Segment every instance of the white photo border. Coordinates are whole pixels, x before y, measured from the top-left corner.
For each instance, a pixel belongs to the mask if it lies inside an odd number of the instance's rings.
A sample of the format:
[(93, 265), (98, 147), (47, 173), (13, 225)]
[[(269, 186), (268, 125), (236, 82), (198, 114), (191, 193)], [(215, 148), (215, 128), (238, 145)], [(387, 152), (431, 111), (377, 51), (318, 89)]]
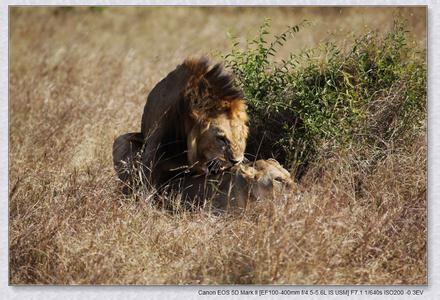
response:
[[(225, 289), (274, 290), (288, 288), (295, 290), (306, 289), (334, 289), (381, 290), (384, 286), (315, 286), (239, 286), (104, 286), (8, 286), (8, 149), (8, 61), (9, 49), (8, 16), (9, 6), (16, 5), (152, 5), (243, 5), (256, 6), (309, 5), (318, 6), (322, 5), (355, 6), (373, 6), (384, 5), (391, 6), (414, 5), (426, 5), (428, 10), (427, 18), (428, 48), (428, 204), (428, 286), (386, 286), (392, 289), (419, 290), (423, 291), (423, 296), (395, 296), (395, 299), (421, 298), (426, 299), (440, 299), (440, 256), (435, 254), (440, 252), (440, 218), (438, 218), (440, 209), (440, 133), (440, 1), (436, 0), (428, 1), (408, 1), (396, 0), (380, 1), (356, 0), (352, 1), (346, 0), (321, 1), (317, 0), (262, 0), (252, 1), (174, 0), (127, 1), (117, 0), (93, 1), (75, 0), (71, 1), (55, 0), (25, 0), (21, 1), (5, 0), (0, 3), (0, 102), (0, 240), (0, 294), (3, 299), (112, 299), (224, 299), (237, 298), (244, 299), (244, 296), (200, 296), (198, 291), (215, 291)], [(341, 299), (347, 296), (312, 296), (308, 295), (296, 296), (273, 296), (267, 295), (261, 297), (268, 299), (282, 298), (321, 299)], [(385, 296), (358, 296), (349, 296), (349, 299), (387, 299)], [(250, 296), (249, 298), (261, 298), (258, 296)]]

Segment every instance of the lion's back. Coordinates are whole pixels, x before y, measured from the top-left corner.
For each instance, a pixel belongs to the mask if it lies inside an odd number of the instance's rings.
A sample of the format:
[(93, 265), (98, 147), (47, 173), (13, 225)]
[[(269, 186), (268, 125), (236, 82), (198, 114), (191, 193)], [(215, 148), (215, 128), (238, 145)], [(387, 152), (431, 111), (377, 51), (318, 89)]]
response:
[(155, 86), (148, 95), (144, 109), (141, 122), (141, 131), (144, 136), (147, 136), (155, 127), (162, 126), (161, 122), (163, 122), (166, 112), (175, 107), (178, 106), (182, 96), (182, 93), (187, 83), (190, 76), (189, 70), (183, 65), (179, 65)]

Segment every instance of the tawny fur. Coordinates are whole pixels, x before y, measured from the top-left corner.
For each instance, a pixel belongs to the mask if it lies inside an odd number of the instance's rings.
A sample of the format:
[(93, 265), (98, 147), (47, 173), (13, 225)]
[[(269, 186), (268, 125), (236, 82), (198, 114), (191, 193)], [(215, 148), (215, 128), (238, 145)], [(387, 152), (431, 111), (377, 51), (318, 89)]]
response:
[(172, 181), (166, 191), (172, 194), (177, 191), (181, 196), (180, 201), (190, 207), (204, 207), (216, 211), (241, 211), (247, 209), (257, 201), (263, 199), (267, 200), (274, 199), (283, 195), (296, 191), (296, 186), (287, 170), (286, 170), (274, 159), (260, 160), (253, 163), (239, 164), (220, 174), (201, 176), (187, 176)]

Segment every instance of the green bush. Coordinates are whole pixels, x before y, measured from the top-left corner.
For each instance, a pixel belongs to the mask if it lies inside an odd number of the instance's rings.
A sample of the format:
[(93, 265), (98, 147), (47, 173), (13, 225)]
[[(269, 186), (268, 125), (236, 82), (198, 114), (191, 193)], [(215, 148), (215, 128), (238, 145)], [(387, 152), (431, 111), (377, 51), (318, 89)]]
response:
[(243, 48), (236, 37), (231, 37), (233, 45), (231, 52), (223, 56), (226, 65), (235, 74), (237, 83), (243, 90), (248, 104), (250, 117), (250, 136), (247, 149), (248, 155), (260, 158), (274, 157), (294, 172), (299, 179), (308, 163), (316, 159), (329, 147), (338, 147), (354, 143), (362, 143), (372, 149), (383, 150), (383, 146), (392, 141), (410, 142), (412, 138), (423, 130), (426, 111), (426, 68), (425, 53), (408, 45), (408, 38), (405, 23), (396, 21), (392, 30), (384, 36), (372, 31), (354, 39), (349, 49), (343, 49), (331, 42), (327, 42), (314, 49), (309, 49), (280, 60), (277, 56), (277, 52), (287, 40), (292, 38), (309, 23), (305, 21), (296, 26), (291, 27), (268, 43), (270, 23), (267, 19), (260, 28), (258, 35)]

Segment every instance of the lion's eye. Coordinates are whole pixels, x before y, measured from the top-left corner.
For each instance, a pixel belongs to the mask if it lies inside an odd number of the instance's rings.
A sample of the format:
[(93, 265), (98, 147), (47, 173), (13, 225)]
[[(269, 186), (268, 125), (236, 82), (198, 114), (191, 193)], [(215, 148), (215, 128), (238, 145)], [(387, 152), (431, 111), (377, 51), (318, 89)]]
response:
[(223, 150), (226, 149), (228, 142), (225, 136), (217, 136), (217, 138)]

